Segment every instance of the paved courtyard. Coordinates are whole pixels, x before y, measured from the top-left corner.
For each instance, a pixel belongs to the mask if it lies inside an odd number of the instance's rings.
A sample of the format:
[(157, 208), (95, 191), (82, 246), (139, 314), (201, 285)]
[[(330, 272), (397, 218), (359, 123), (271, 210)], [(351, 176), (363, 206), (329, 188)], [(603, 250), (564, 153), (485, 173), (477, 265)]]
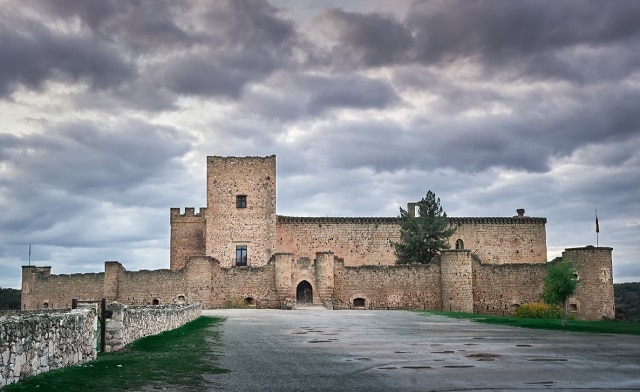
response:
[(222, 333), (221, 345), (216, 350), (218, 366), (228, 369), (230, 373), (207, 376), (211, 390), (246, 391), (489, 391), (548, 390), (640, 390), (640, 336), (593, 334), (511, 328), (402, 311), (332, 311), (312, 309), (290, 311), (221, 309), (204, 311), (205, 315), (223, 316), (227, 320), (218, 327)]

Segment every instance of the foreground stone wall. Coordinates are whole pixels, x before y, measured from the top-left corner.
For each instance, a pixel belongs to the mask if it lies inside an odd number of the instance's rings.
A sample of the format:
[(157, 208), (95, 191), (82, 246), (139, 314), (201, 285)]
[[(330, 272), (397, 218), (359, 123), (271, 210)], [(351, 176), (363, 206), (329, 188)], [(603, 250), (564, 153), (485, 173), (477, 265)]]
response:
[(112, 312), (111, 318), (107, 319), (106, 328), (105, 351), (108, 352), (120, 350), (126, 345), (143, 337), (158, 334), (165, 331), (177, 328), (201, 316), (202, 312), (202, 307), (200, 303), (185, 305), (137, 306), (125, 305), (115, 302), (107, 305), (107, 310)]
[(90, 361), (96, 359), (96, 343), (97, 313), (95, 308), (83, 308), (65, 312), (52, 312), (8, 317), (0, 322), (0, 387), (4, 386), (47, 371)]

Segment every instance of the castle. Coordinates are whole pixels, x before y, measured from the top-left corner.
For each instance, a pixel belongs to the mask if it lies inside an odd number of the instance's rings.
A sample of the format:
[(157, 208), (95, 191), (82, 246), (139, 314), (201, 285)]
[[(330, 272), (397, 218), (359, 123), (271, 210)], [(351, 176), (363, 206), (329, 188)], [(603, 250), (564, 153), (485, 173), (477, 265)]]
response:
[[(397, 265), (393, 245), (401, 236), (397, 217), (291, 217), (276, 215), (276, 157), (230, 157), (208, 156), (207, 161), (207, 207), (196, 212), (194, 208), (171, 208), (170, 269), (128, 271), (117, 261), (106, 261), (104, 273), (51, 275), (51, 267), (24, 266), (22, 270), (22, 308), (68, 307), (72, 299), (91, 300), (102, 298), (128, 304), (157, 304), (177, 302), (201, 302), (206, 309), (241, 305), (268, 308), (292, 308), (306, 303), (334, 309), (358, 308), (373, 309), (423, 309), (461, 311), (489, 314), (511, 314), (520, 304), (539, 301), (547, 263), (546, 236), (546, 218), (526, 217), (522, 208), (513, 217), (450, 217), (450, 224), (457, 229), (449, 241), (451, 247), (429, 263), (417, 265)], [(578, 319), (614, 318), (614, 307), (611, 247), (589, 247), (565, 249), (562, 258), (575, 266), (580, 282), (577, 291), (570, 301), (570, 310)], [(409, 203), (408, 212), (412, 213), (416, 203)]]

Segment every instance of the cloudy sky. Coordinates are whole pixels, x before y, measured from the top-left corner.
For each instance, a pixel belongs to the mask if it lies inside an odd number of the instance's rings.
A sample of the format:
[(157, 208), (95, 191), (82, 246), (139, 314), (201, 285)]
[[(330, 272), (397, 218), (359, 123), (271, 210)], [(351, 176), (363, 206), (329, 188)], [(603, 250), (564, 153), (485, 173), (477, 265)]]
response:
[(513, 216), (517, 208), (525, 208), (527, 216), (546, 217), (549, 260), (568, 247), (596, 245), (595, 209), (600, 221), (599, 245), (614, 247), (614, 282), (640, 281), (640, 15), (640, 1), (455, 1), (343, 1), (291, 0), (167, 1), (0, 0), (0, 287), (20, 287), (20, 268), (28, 259), (28, 244), (32, 244), (31, 264), (53, 266), (53, 273), (102, 272), (105, 260), (120, 260), (128, 270), (169, 268), (169, 207), (205, 207), (206, 155), (259, 156), (278, 154), (278, 214), (305, 216), (397, 216), (400, 208), (434, 190), (449, 216)]

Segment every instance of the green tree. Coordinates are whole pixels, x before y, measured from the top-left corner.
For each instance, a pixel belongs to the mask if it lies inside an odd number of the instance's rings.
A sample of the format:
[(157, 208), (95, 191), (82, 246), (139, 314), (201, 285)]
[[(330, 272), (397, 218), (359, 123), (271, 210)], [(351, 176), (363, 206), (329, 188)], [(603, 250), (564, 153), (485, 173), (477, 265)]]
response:
[(21, 303), (21, 290), (8, 288), (0, 288), (0, 309), (20, 309)]
[(577, 287), (578, 281), (577, 275), (574, 266), (567, 262), (562, 260), (555, 262), (551, 262), (547, 267), (547, 272), (543, 282), (544, 284), (541, 296), (545, 303), (553, 305), (562, 304), (563, 310), (562, 325), (566, 327), (566, 323), (568, 312), (568, 300), (574, 293)]
[(410, 216), (409, 212), (400, 207), (400, 219), (399, 223), (401, 228), (400, 241), (393, 244), (397, 258), (397, 264), (428, 264), (441, 250), (450, 248), (448, 240), (455, 231), (455, 228), (449, 226), (449, 221), (440, 204), (440, 200), (430, 189), (421, 201), (417, 203), (417, 216)]

